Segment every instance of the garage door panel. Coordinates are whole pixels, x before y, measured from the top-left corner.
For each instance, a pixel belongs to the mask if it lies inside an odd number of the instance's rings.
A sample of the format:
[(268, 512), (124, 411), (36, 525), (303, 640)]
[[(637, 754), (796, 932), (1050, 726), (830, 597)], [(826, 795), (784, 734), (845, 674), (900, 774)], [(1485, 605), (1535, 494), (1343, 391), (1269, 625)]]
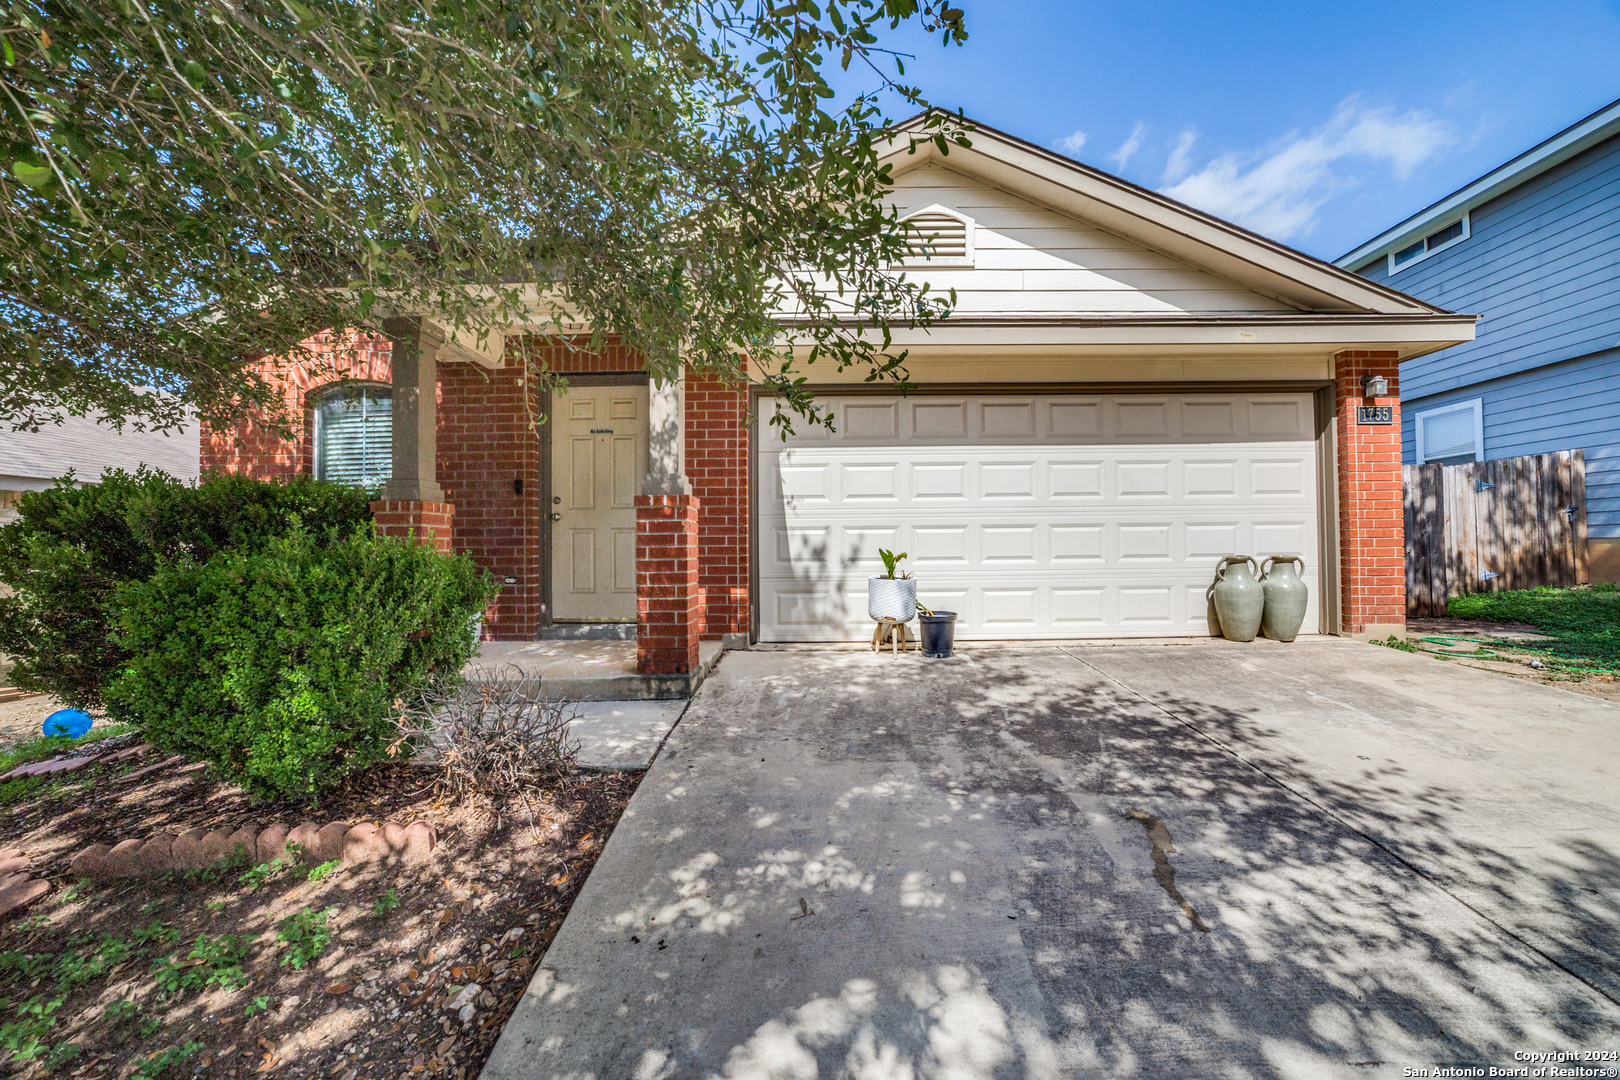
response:
[[(1210, 394), (1202, 395), (1055, 395), (1032, 398), (1008, 397), (993, 401), (984, 396), (916, 396), (888, 402), (852, 399), (829, 402), (837, 430), (799, 425), (791, 441), (794, 446), (917, 445), (1124, 445), (1147, 442), (1310, 443), (1314, 437), (1314, 405), (1309, 394)], [(775, 404), (767, 403), (762, 415), (763, 443), (777, 441), (768, 421)]]
[(1096, 500), (1104, 497), (1104, 461), (1059, 460), (1046, 462), (1046, 495), (1054, 501)]
[(968, 463), (963, 461), (943, 462), (913, 462), (909, 463), (910, 477), (910, 495), (914, 502), (953, 503), (959, 504), (968, 500)]
[[(761, 440), (758, 461), (761, 638), (769, 640), (865, 639), (872, 630), (865, 609), (865, 578), (883, 572), (878, 547), (908, 552), (924, 603), (959, 612), (958, 633), (963, 639), (1208, 634), (1208, 591), (1219, 558), (1231, 554), (1301, 554), (1312, 593), (1306, 628), (1314, 627), (1318, 595), (1316, 477), (1309, 394), (1170, 396), (945, 397), (828, 404), (842, 417), (838, 434)], [(1141, 432), (1169, 430), (1154, 443)], [(851, 435), (852, 428), (898, 436)], [(1275, 434), (1252, 439), (1257, 424)], [(1034, 435), (986, 435), (990, 432), (1032, 431)]]

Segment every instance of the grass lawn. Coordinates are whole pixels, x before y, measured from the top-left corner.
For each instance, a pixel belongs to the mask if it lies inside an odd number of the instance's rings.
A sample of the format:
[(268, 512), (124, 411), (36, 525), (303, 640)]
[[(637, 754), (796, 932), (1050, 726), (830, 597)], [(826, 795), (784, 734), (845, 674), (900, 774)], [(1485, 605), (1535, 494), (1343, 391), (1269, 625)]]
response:
[(1588, 587), (1554, 588), (1472, 594), (1449, 599), (1446, 611), (1450, 617), (1531, 625), (1555, 639), (1541, 647), (1551, 658), (1564, 660), (1559, 666), (1575, 672), (1585, 668), (1620, 669), (1620, 588), (1613, 583), (1598, 583)]

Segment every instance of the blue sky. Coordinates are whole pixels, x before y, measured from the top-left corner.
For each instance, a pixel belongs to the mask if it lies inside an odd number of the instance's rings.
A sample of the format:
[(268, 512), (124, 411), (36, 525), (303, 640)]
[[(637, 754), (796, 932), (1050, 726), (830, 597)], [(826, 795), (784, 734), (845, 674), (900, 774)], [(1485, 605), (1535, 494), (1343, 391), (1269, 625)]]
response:
[[(1317, 255), (1331, 259), (1620, 96), (1620, 0), (1541, 0), (1535, 3), (1230, 3), (1152, 2), (1063, 3), (1052, 0), (956, 0), (967, 12), (970, 41), (961, 49), (908, 41), (907, 76), (935, 103), (1174, 196)], [(852, 90), (865, 81), (852, 71), (843, 85)]]

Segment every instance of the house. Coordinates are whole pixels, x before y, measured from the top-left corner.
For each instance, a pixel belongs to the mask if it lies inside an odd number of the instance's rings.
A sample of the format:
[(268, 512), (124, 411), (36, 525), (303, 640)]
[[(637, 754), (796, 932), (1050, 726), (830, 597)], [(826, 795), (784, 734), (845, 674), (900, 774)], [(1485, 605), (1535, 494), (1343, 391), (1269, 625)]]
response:
[[(515, 330), (479, 353), (451, 343), (430, 315), (390, 322), (387, 337), (355, 343), (345, 382), (318, 381), (299, 368), (282, 383), (303, 434), (283, 442), (251, 422), (203, 433), (202, 467), (272, 475), (374, 476), (385, 441), (391, 470), (375, 515), (384, 532), (432, 531), (434, 543), (468, 553), (506, 584), (485, 622), (496, 640), (635, 627), (642, 672), (692, 671), (700, 638), (800, 641), (868, 639), (864, 581), (879, 570), (878, 547), (907, 551), (925, 603), (959, 612), (962, 639), (1208, 635), (1208, 589), (1220, 556), (1300, 554), (1313, 597), (1306, 632), (1382, 635), (1404, 628), (1398, 383), (1401, 364), (1473, 338), (1473, 315), (1455, 315), (1057, 154), (981, 125), (970, 149), (909, 148), (903, 127), (888, 148), (900, 213), (926, 223), (937, 256), (907, 269), (958, 295), (956, 313), (933, 329), (900, 334), (917, 390), (904, 397), (828, 370), (809, 374), (837, 418), (837, 432), (803, 432), (783, 443), (763, 419), (776, 405), (756, 387), (724, 385), (692, 372), (675, 384), (651, 386), (637, 357), (620, 346), (589, 354)], [(541, 400), (517, 352), (570, 378), (558, 400)], [(551, 418), (536, 429), (531, 408)]]
[(0, 526), (15, 520), (17, 504), (24, 492), (48, 489), (71, 470), (76, 480), (93, 481), (111, 467), (133, 472), (143, 464), (190, 482), (199, 477), (199, 430), (195, 423), (178, 432), (159, 433), (128, 430), (121, 432), (91, 416), (64, 416), (60, 424), (46, 425), (36, 432), (0, 430)]
[(1452, 463), (1583, 449), (1586, 461), (1588, 552), (1592, 580), (1620, 580), (1620, 101), (1616, 101), (1373, 238), (1337, 260), (1337, 265), (1438, 305), (1482, 314), (1476, 339), (1448, 351), (1415, 359), (1402, 367), (1402, 452), (1405, 463)]

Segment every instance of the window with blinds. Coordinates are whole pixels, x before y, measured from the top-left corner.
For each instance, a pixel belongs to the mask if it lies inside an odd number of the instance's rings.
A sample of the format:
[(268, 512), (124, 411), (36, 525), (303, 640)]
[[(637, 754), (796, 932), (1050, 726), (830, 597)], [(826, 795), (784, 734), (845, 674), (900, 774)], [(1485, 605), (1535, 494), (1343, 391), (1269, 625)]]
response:
[(1482, 399), (1475, 400), (1417, 413), (1416, 418), (1417, 463), (1455, 464), (1483, 459), (1482, 432)]
[(317, 478), (369, 488), (380, 486), (391, 476), (391, 392), (389, 388), (374, 386), (346, 386), (325, 393), (318, 399), (315, 410), (315, 468)]

